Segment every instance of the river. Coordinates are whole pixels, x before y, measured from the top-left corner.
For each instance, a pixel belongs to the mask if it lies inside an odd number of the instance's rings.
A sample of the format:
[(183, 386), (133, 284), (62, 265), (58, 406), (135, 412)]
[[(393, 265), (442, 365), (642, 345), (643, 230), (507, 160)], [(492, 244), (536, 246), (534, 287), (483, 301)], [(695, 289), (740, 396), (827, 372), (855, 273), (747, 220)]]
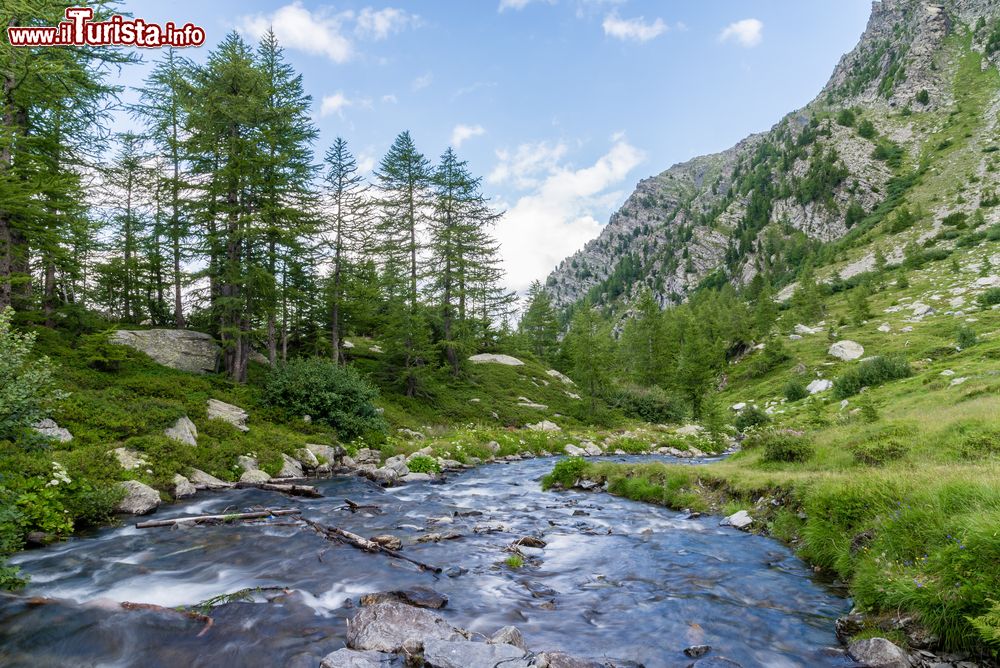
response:
[[(201, 494), (194, 500), (161, 508), (155, 518), (239, 510), (258, 505), (301, 508), (306, 517), (366, 536), (389, 533), (403, 539), (405, 555), (449, 570), (438, 576), (404, 562), (328, 541), (287, 517), (262, 523), (137, 530), (131, 523), (21, 554), (11, 560), (32, 577), (26, 596), (59, 599), (56, 603), (32, 604), (22, 599), (0, 601), (0, 666), (41, 668), (52, 666), (230, 667), (279, 666), (316, 668), (324, 655), (344, 645), (346, 619), (361, 594), (415, 585), (429, 586), (450, 597), (441, 614), (455, 625), (488, 634), (505, 625), (517, 625), (532, 650), (562, 650), (575, 655), (631, 660), (652, 668), (688, 666), (683, 648), (699, 643), (748, 667), (847, 666), (834, 635), (834, 619), (848, 610), (850, 603), (814, 577), (809, 568), (777, 541), (719, 526), (718, 517), (686, 519), (684, 514), (599, 493), (541, 491), (538, 479), (552, 468), (552, 458), (488, 465), (450, 477), (446, 484), (417, 483), (386, 490), (353, 476), (317, 481), (323, 499), (293, 499), (253, 489)], [(283, 587), (288, 593), (266, 590), (249, 601), (226, 603), (210, 611), (215, 624), (202, 635), (199, 622), (160, 611), (122, 610), (123, 601), (182, 607), (249, 587)], [(542, 536), (548, 545), (516, 570), (503, 565), (505, 547), (521, 535)], [(463, 534), (459, 539), (417, 544), (415, 539), (430, 532)], [(347, 511), (344, 499), (380, 506), (382, 513)], [(506, 531), (476, 534), (475, 527), (500, 522)]]

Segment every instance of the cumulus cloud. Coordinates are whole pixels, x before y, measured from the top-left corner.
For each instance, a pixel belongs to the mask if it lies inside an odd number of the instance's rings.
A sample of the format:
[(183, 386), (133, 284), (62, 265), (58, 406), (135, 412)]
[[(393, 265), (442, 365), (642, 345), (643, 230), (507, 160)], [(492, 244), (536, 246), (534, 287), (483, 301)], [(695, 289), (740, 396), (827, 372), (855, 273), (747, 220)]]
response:
[(472, 125), (458, 124), (453, 129), (451, 137), (451, 143), (453, 147), (457, 149), (468, 139), (485, 134), (485, 129), (480, 125)]
[(385, 104), (397, 104), (399, 99), (393, 94), (387, 94), (382, 96), (381, 101)]
[(617, 13), (612, 13), (605, 16), (602, 26), (606, 35), (625, 41), (628, 40), (640, 42), (644, 42), (654, 39), (668, 30), (668, 26), (662, 19), (658, 18), (651, 22), (647, 22), (644, 17), (625, 19), (620, 18)]
[[(502, 12), (509, 9), (516, 10), (524, 9), (527, 5), (540, 0), (500, 0), (497, 11)], [(544, 0), (551, 3), (554, 0)]]
[(411, 82), (411, 89), (414, 91), (418, 91), (430, 86), (433, 81), (433, 75), (430, 71), (417, 77)]
[(368, 98), (357, 98), (353, 99), (348, 97), (340, 90), (331, 95), (324, 96), (321, 101), (320, 108), (320, 116), (323, 117), (336, 113), (343, 118), (344, 110), (350, 107), (371, 108), (373, 102)]
[[(602, 224), (599, 220), (606, 220), (611, 211), (624, 197), (626, 193), (615, 189), (646, 157), (642, 151), (620, 138), (592, 165), (576, 169), (560, 161), (566, 149), (564, 145), (537, 144), (520, 146), (514, 153), (506, 152), (500, 155), (500, 164), (489, 177), (492, 182), (531, 183), (530, 190), (516, 200), (498, 225), (496, 232), (501, 245), (509, 286), (518, 291), (524, 291), (533, 279), (541, 279), (562, 260), (599, 234)], [(526, 166), (532, 174), (525, 178), (515, 170)]]
[(357, 16), (356, 32), (360, 35), (377, 40), (385, 39), (391, 35), (402, 31), (410, 27), (419, 25), (419, 17), (404, 10), (389, 7), (378, 10), (367, 7), (361, 10)]
[(419, 17), (403, 10), (389, 7), (377, 10), (366, 7), (357, 12), (350, 11), (334, 12), (324, 7), (313, 12), (299, 0), (280, 7), (271, 13), (260, 13), (241, 17), (236, 20), (236, 26), (239, 31), (255, 39), (259, 39), (271, 28), (283, 47), (324, 56), (337, 63), (345, 63), (356, 55), (356, 47), (349, 35), (353, 32), (357, 37), (378, 40), (384, 39), (407, 28), (419, 25)]
[(751, 48), (756, 46), (761, 43), (763, 36), (762, 32), (764, 25), (760, 20), (753, 18), (749, 18), (734, 22), (725, 27), (720, 33), (718, 38), (720, 42), (733, 41), (746, 48)]

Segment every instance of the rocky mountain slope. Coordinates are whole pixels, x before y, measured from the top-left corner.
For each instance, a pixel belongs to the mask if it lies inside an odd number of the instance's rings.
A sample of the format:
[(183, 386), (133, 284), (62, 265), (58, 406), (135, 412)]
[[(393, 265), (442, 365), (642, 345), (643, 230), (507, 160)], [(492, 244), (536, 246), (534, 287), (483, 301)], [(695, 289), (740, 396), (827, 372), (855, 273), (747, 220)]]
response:
[(546, 287), (557, 307), (569, 307), (589, 295), (595, 303), (620, 304), (648, 285), (663, 305), (679, 302), (700, 285), (747, 284), (760, 273), (776, 286), (788, 286), (809, 254), (828, 267), (820, 276), (846, 278), (871, 267), (878, 247), (891, 261), (910, 242), (927, 240), (949, 214), (983, 210), (986, 222), (997, 221), (997, 113), (1000, 108), (1000, 84), (995, 63), (1000, 52), (1000, 3), (995, 0), (948, 0), (940, 4), (916, 0), (874, 1), (870, 20), (856, 48), (843, 57), (817, 98), (802, 109), (788, 114), (769, 131), (750, 136), (728, 150), (675, 165), (659, 175), (644, 179), (600, 234), (577, 253), (563, 261), (547, 278)]

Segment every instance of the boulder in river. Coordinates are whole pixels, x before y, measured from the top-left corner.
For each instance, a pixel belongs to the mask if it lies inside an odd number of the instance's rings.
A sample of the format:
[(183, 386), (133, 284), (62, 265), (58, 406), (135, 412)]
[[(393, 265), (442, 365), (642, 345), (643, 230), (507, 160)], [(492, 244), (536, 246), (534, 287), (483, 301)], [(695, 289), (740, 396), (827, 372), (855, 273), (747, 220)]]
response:
[(196, 489), (208, 489), (213, 490), (230, 488), (234, 486), (233, 483), (226, 482), (207, 473), (198, 469), (192, 469), (188, 478)]
[(702, 658), (690, 664), (688, 668), (742, 668), (742, 665), (730, 659), (721, 656), (719, 657), (708, 657)]
[(685, 655), (691, 658), (699, 658), (705, 655), (711, 651), (711, 646), (707, 645), (693, 645), (684, 649), (683, 651)]
[(394, 655), (382, 652), (372, 651), (358, 651), (346, 648), (341, 648), (327, 655), (320, 663), (320, 668), (385, 668), (402, 665), (402, 659)]
[(518, 628), (514, 626), (505, 626), (498, 630), (489, 638), (487, 642), (493, 644), (502, 644), (511, 645), (522, 650), (527, 650), (527, 648), (522, 634)]
[(249, 429), (246, 424), (248, 417), (248, 413), (241, 408), (215, 399), (209, 399), (207, 403), (207, 417), (210, 419), (219, 419), (229, 423), (241, 431), (247, 432)]
[(876, 637), (857, 641), (850, 644), (848, 648), (849, 655), (857, 661), (871, 668), (910, 668), (912, 664), (906, 652), (885, 638)]
[(385, 602), (399, 602), (422, 608), (435, 609), (440, 609), (446, 606), (449, 600), (447, 596), (427, 587), (418, 585), (405, 589), (367, 594), (361, 597), (360, 602), (363, 607)]
[(179, 418), (174, 425), (168, 428), (164, 432), (165, 436), (172, 439), (186, 444), (192, 446), (197, 446), (197, 427), (186, 415)]
[(240, 478), (240, 482), (245, 483), (265, 483), (271, 481), (271, 476), (267, 473), (259, 469), (251, 469), (243, 472)]
[(453, 626), (437, 615), (426, 610), (399, 602), (388, 601), (365, 607), (349, 622), (347, 634), (347, 646), (353, 649), (389, 652), (401, 652), (405, 648), (407, 652), (418, 652), (428, 640), (460, 641), (468, 638), (466, 632)]
[(173, 477), (171, 490), (172, 496), (176, 499), (188, 498), (194, 496), (197, 490), (188, 478), (179, 474), (175, 474)]
[(720, 523), (721, 526), (731, 526), (738, 529), (743, 529), (749, 526), (753, 521), (752, 517), (745, 510), (741, 510), (723, 519)]
[(515, 646), (507, 644), (493, 644), (464, 641), (450, 641), (431, 638), (424, 642), (423, 658), (427, 666), (435, 668), (465, 668), (501, 666), (505, 668), (528, 668), (532, 666), (525, 651)]
[(423, 482), (434, 480), (434, 476), (428, 473), (422, 473), (418, 472), (416, 473), (408, 473), (400, 478), (399, 479), (402, 483)]
[(138, 481), (128, 480), (118, 484), (125, 490), (125, 496), (116, 507), (116, 512), (135, 515), (145, 515), (155, 510), (160, 505), (160, 495), (156, 490)]
[(184, 371), (196, 373), (210, 373), (215, 371), (219, 348), (211, 335), (187, 330), (165, 329), (151, 329), (149, 330), (119, 330), (113, 333), (110, 340), (114, 343), (129, 346), (146, 354), (159, 364)]

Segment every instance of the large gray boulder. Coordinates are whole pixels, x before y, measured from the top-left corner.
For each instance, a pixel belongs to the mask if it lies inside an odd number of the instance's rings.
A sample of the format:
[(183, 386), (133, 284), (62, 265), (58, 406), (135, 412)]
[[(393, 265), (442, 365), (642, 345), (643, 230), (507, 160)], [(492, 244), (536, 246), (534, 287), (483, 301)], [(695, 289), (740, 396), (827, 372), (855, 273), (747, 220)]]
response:
[(63, 443), (72, 441), (73, 437), (69, 430), (59, 426), (53, 419), (46, 418), (33, 425), (34, 430), (45, 438), (53, 439)]
[(320, 668), (388, 668), (402, 665), (401, 659), (391, 654), (373, 651), (358, 651), (345, 648), (341, 648), (326, 656), (320, 663)]
[(844, 361), (848, 361), (858, 359), (864, 355), (864, 348), (856, 342), (849, 340), (840, 340), (831, 345), (828, 351), (829, 355)]
[(207, 373), (215, 371), (219, 349), (213, 338), (207, 334), (187, 330), (165, 329), (152, 329), (148, 330), (118, 330), (112, 334), (110, 342), (129, 346), (146, 354), (157, 363), (179, 370), (196, 373)]
[(197, 436), (198, 434), (196, 425), (185, 415), (179, 418), (174, 425), (168, 428), (164, 432), (165, 436), (172, 439), (186, 444), (192, 446), (197, 446)]
[(528, 650), (522, 634), (518, 628), (514, 626), (505, 626), (500, 629), (491, 636), (487, 642), (494, 644), (503, 644), (512, 645), (523, 650)]
[(303, 476), (304, 474), (303, 468), (301, 463), (288, 455), (283, 453), (282, 456), (283, 462), (281, 470), (277, 474), (276, 478), (298, 478)]
[(200, 490), (205, 489), (214, 490), (232, 488), (235, 484), (224, 481), (198, 469), (192, 469), (189, 479), (196, 489)]
[(135, 515), (144, 515), (150, 513), (158, 507), (161, 501), (158, 491), (138, 481), (128, 480), (119, 484), (125, 491), (125, 496), (116, 507), (116, 512)]
[(523, 366), (524, 362), (514, 357), (503, 354), (484, 354), (471, 355), (468, 360), (476, 364), (482, 364), (486, 363), (503, 365), (508, 366)]
[(197, 490), (194, 484), (187, 478), (179, 474), (174, 474), (172, 482), (172, 494), (175, 499), (189, 498), (195, 495)]
[(246, 422), (248, 418), (248, 413), (241, 408), (215, 399), (209, 399), (207, 403), (207, 417), (210, 419), (218, 419), (229, 423), (238, 429), (245, 432), (249, 431)]
[(407, 652), (418, 652), (428, 640), (462, 641), (466, 639), (466, 633), (452, 626), (439, 616), (424, 609), (397, 602), (388, 601), (365, 607), (349, 622), (347, 634), (347, 644), (351, 649), (390, 652), (402, 652), (405, 646)]
[(908, 668), (912, 665), (906, 652), (885, 638), (870, 638), (851, 643), (848, 648), (849, 655), (857, 661), (871, 668)]
[(426, 665), (435, 668), (466, 668), (502, 666), (506, 668), (529, 668), (531, 665), (524, 650), (509, 644), (490, 644), (478, 642), (441, 640), (432, 638), (425, 641), (423, 657)]

